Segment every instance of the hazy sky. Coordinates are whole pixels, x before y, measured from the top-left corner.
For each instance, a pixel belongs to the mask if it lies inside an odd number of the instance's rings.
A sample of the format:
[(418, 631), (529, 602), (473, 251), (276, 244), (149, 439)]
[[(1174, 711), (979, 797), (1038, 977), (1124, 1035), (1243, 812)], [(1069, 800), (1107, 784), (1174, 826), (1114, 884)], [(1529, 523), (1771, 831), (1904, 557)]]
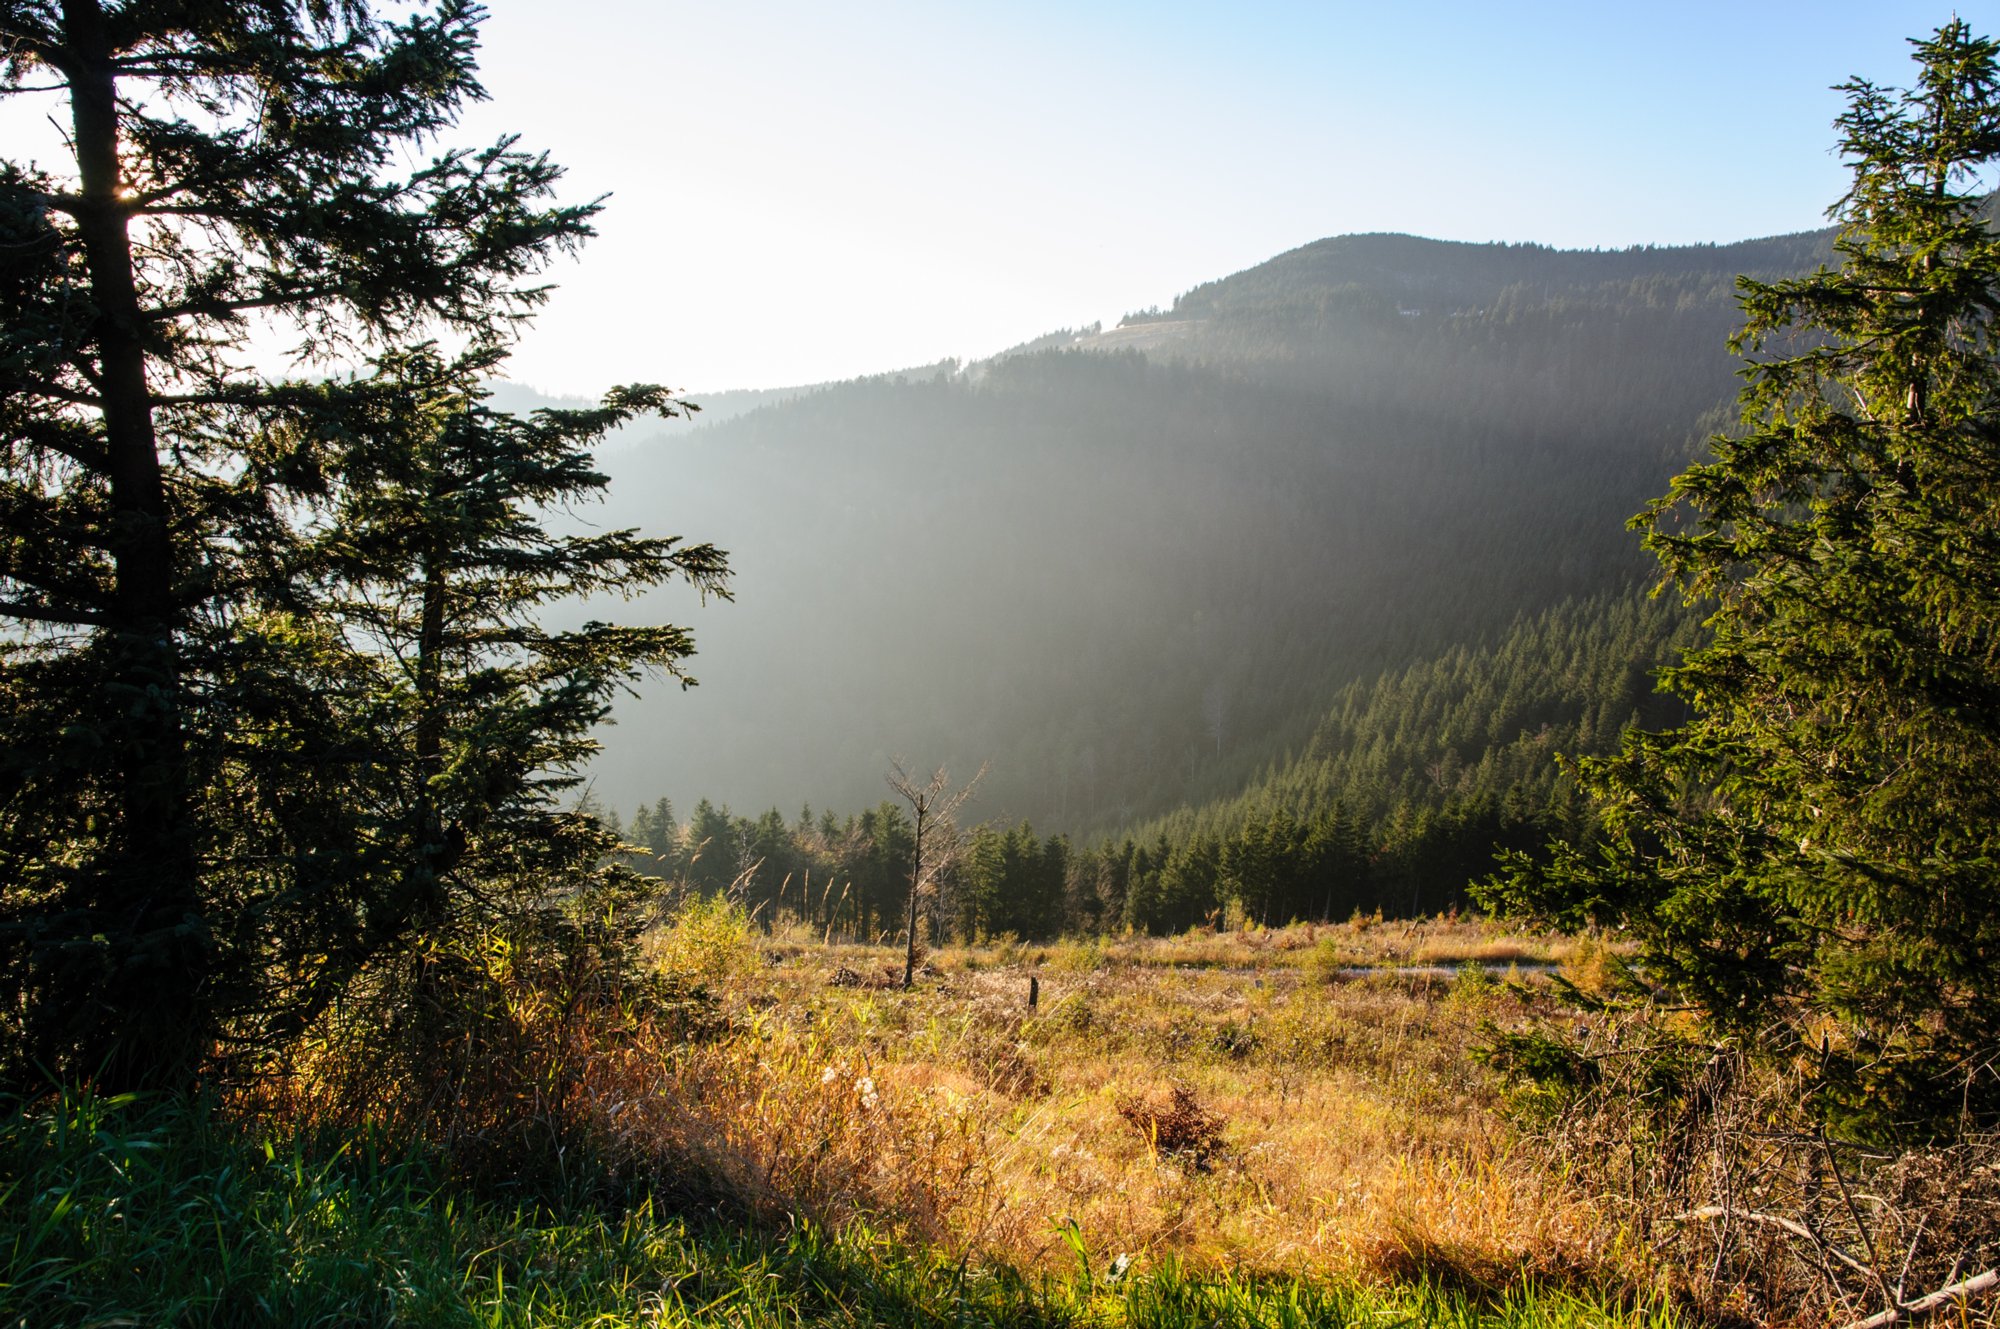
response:
[[(551, 275), (562, 287), (516, 356), (511, 375), (548, 391), (590, 394), (614, 382), (653, 379), (696, 391), (817, 381), (992, 352), (1062, 326), (1116, 318), (1319, 237), (1360, 230), (1591, 247), (1733, 239), (1815, 226), (1844, 183), (1829, 127), (1842, 102), (1828, 87), (1853, 73), (1901, 84), (1912, 70), (1904, 38), (1931, 30), (1951, 11), (1906, 0), (1676, 0), (1645, 8), (1613, 3), (1262, 3), (826, 0), (491, 0), (481, 70), (492, 96), (463, 126), (468, 143), (510, 132), (569, 167), (568, 198), (611, 194), (598, 239)], [(16, 105), (1, 123), (13, 155), (46, 129), (37, 109)], [(1979, 32), (2000, 28), (2000, 0), (1959, 8)]]
[[(513, 375), (549, 390), (584, 391), (639, 377), (700, 389), (813, 381), (995, 351), (1053, 328), (1115, 318), (1323, 235), (1372, 230), (1582, 246), (1735, 239), (1814, 226), (1843, 186), (1829, 125), (1842, 103), (1828, 87), (1853, 73), (1901, 84), (1911, 69), (1904, 38), (1932, 29), (1950, 10), (1896, 0), (1741, 0), (1661, 4), (1115, 3), (734, 0), (700, 5), (654, 0), (492, 0), (482, 68), (493, 99), (467, 122), (482, 135), (514, 130), (567, 165), (572, 196), (612, 193), (600, 238), (556, 274), (563, 288), (519, 353)], [(1981, 32), (1995, 28), (2000, 4), (1960, 9)]]

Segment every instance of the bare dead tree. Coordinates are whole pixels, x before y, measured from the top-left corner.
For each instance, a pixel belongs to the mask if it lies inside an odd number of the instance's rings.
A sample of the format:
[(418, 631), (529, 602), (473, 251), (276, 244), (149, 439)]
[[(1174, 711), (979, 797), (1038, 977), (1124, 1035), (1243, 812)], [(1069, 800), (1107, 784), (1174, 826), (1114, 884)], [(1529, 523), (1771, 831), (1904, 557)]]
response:
[(957, 813), (969, 799), (987, 769), (984, 764), (968, 783), (953, 791), (946, 769), (939, 766), (925, 783), (919, 785), (896, 760), (887, 779), (891, 788), (911, 806), (915, 823), (910, 879), (905, 968), (902, 985), (907, 990), (913, 983), (917, 952), (917, 930), (920, 896), (956, 858), (962, 843), (956, 820)]

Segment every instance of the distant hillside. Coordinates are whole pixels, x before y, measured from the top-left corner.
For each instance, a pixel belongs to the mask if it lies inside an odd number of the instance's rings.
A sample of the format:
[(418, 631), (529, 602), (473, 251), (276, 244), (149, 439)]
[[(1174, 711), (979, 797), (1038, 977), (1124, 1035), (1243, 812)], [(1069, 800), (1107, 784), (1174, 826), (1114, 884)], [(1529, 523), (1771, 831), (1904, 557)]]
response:
[[(1358, 911), (1410, 917), (1467, 903), (1467, 883), (1492, 872), (1496, 848), (1539, 849), (1550, 837), (1587, 837), (1592, 828), (1586, 801), (1554, 757), (1606, 750), (1629, 725), (1659, 728), (1685, 716), (1679, 701), (1656, 692), (1653, 675), (1698, 637), (1697, 616), (1670, 597), (1649, 599), (1625, 588), (1520, 617), (1489, 647), (1462, 647), (1345, 687), (1311, 727), (1310, 738), (1232, 795), (1088, 841), (989, 821), (975, 829), (962, 860), (940, 883), (938, 925), (960, 941), (1011, 934), (1026, 940), (1123, 932), (1170, 933), (1229, 918), (1276, 924), (1298, 919), (1341, 920)], [(907, 810), (892, 798), (853, 815), (732, 812), (712, 805), (640, 807), (625, 825), (641, 871), (682, 878), (707, 891), (735, 890), (754, 915), (800, 917), (813, 932), (893, 933), (903, 915), (910, 846)]]
[[(821, 383), (759, 389), (740, 389), (706, 392), (675, 387), (698, 409), (691, 419), (701, 425), (717, 424), (761, 408), (789, 401), (839, 384)], [(494, 409), (520, 414), (543, 408), (575, 408), (596, 406), (597, 402), (590, 398), (548, 394), (527, 384), (506, 380), (493, 380), (486, 385)], [(651, 437), (660, 430), (657, 420), (641, 419), (616, 431), (613, 438), (627, 442)], [(955, 372), (958, 366), (951, 362), (875, 376), (887, 379), (929, 376)], [(1067, 340), (1074, 334), (1058, 333), (1050, 336)]]
[(1476, 244), (1430, 240), (1401, 234), (1358, 234), (1324, 239), (1287, 252), (1242, 272), (1197, 287), (1176, 299), (1169, 311), (1130, 315), (1125, 323), (1222, 319), (1248, 323), (1299, 322), (1295, 316), (1311, 310), (1311, 323), (1329, 328), (1339, 321), (1324, 318), (1332, 294), (1371, 296), (1403, 313), (1474, 314), (1507, 298), (1573, 302), (1600, 299), (1622, 304), (1630, 293), (1671, 289), (1704, 297), (1732, 289), (1737, 274), (1802, 271), (1829, 255), (1833, 229), (1726, 244), (1675, 247), (1637, 246), (1621, 250), (1561, 250), (1533, 244)]
[(1305, 738), (1341, 687), (1465, 643), (1491, 641), (1522, 613), (1626, 583), (1646, 569), (1622, 521), (1662, 487), (1733, 396), (1734, 275), (1796, 273), (1827, 254), (1828, 232), (1717, 246), (1590, 253), (1361, 235), (1319, 242), (1185, 294), (1167, 311), (961, 369), (948, 366), (816, 389), (718, 421), (619, 444), (604, 454), (615, 481), (612, 520), (718, 542), (736, 554), (738, 602), (699, 610), (668, 597), (659, 609), (697, 627), (699, 690), (624, 703), (599, 768), (597, 796), (614, 806), (709, 796), (739, 808), (872, 805), (890, 756), (969, 770), (992, 761), (979, 812), (1085, 833), (1231, 793)]
[(1584, 800), (1554, 758), (1608, 751), (1629, 724), (1656, 729), (1684, 718), (1679, 701), (1656, 693), (1653, 676), (1698, 637), (1695, 616), (1670, 597), (1651, 600), (1625, 589), (1565, 603), (1519, 619), (1490, 646), (1462, 647), (1343, 688), (1300, 744), (1237, 793), (1131, 827), (1074, 854), (1068, 925), (1077, 931), (1123, 926), (1156, 933), (1186, 928), (1233, 900), (1257, 919), (1341, 918), (1356, 909), (1411, 915), (1466, 903), (1465, 884), (1492, 871), (1495, 847), (1539, 848), (1551, 837), (1586, 839), (1592, 829)]

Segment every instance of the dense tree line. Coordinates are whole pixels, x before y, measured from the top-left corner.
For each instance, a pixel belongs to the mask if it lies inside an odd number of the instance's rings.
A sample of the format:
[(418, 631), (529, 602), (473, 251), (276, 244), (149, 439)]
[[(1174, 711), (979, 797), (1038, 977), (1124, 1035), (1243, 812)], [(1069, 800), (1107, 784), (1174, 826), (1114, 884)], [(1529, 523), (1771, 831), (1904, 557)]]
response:
[(1356, 910), (1415, 914), (1459, 906), (1502, 848), (1525, 848), (1584, 825), (1588, 807), (1557, 758), (1613, 750), (1626, 727), (1679, 715), (1680, 705), (1657, 696), (1652, 675), (1691, 639), (1695, 625), (1676, 605), (1626, 592), (1573, 601), (1520, 620), (1488, 647), (1460, 646), (1424, 663), (1348, 686), (1320, 720), (1303, 752), (1274, 763), (1242, 792), (1143, 824), (1078, 857), (1085, 871), (1095, 870), (1096, 920), (1146, 931), (1172, 931), (1230, 911), (1254, 922), (1344, 918)]
[(819, 933), (853, 939), (884, 940), (895, 932), (907, 902), (914, 829), (905, 808), (890, 800), (845, 819), (827, 811), (816, 817), (807, 806), (791, 821), (775, 808), (755, 817), (738, 815), (703, 798), (683, 823), (677, 821), (670, 801), (661, 799), (624, 819), (613, 809), (593, 810), (623, 841), (622, 861), (650, 877), (681, 883), (705, 894), (728, 894), (764, 926), (804, 925)]
[[(977, 827), (944, 883), (934, 918), (940, 935), (968, 941), (1003, 935), (1039, 940), (1067, 933), (1170, 932), (1230, 918), (1268, 923), (1347, 917), (1354, 912), (1428, 913), (1465, 903), (1467, 883), (1490, 872), (1499, 849), (1523, 849), (1588, 829), (1589, 804), (1556, 758), (1610, 752), (1628, 727), (1669, 722), (1685, 712), (1680, 702), (1655, 692), (1653, 674), (1695, 639), (1695, 624), (1676, 604), (1626, 591), (1568, 603), (1518, 620), (1488, 647), (1460, 646), (1428, 661), (1345, 688), (1301, 752), (1274, 762), (1243, 791), (1075, 848), (1066, 835), (1040, 837), (1030, 824)], [(736, 817), (704, 800), (682, 827), (664, 799), (639, 809), (623, 827), (626, 841), (646, 851), (636, 866), (708, 891), (732, 890), (761, 920), (801, 922), (822, 933), (873, 938), (892, 931), (907, 890), (910, 827), (902, 808), (889, 801), (857, 817)]]

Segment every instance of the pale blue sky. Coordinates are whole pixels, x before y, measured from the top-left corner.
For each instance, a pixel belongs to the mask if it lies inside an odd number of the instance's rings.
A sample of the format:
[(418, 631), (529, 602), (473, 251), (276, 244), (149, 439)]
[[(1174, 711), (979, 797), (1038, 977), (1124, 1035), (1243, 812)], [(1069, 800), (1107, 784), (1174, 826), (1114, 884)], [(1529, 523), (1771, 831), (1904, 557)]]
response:
[[(1648, 8), (1576, 3), (1275, 3), (825, 0), (490, 0), (482, 70), (492, 96), (462, 127), (469, 143), (512, 131), (569, 167), (568, 197), (612, 194), (599, 239), (550, 274), (562, 287), (517, 354), (513, 375), (550, 391), (591, 394), (614, 382), (655, 379), (697, 391), (815, 381), (992, 352), (1057, 327), (1115, 318), (1319, 237), (1358, 230), (1591, 247), (1735, 239), (1813, 226), (1844, 185), (1829, 125), (1842, 103), (1828, 87), (1853, 73), (1901, 84), (1912, 70), (1904, 38), (1931, 30), (1952, 11), (1907, 0), (1699, 0)], [(41, 110), (18, 104), (1, 120), (11, 155), (32, 153)], [(2000, 0), (1959, 7), (1978, 31), (2000, 28)]]
[[(521, 350), (514, 373), (549, 390), (592, 391), (612, 381), (651, 377), (698, 389), (811, 381), (993, 351), (1053, 328), (1116, 317), (1323, 235), (1374, 230), (1576, 246), (1727, 240), (1813, 226), (1843, 186), (1829, 124), (1842, 105), (1828, 87), (1854, 73), (1900, 84), (1911, 70), (1904, 38), (1933, 28), (1950, 10), (1900, 0), (1674, 4), (1650, 9), (1591, 4), (1117, 3), (671, 3), (493, 0), (483, 67), (493, 97), (468, 128), (517, 131), (570, 166), (573, 193), (613, 192), (601, 238), (557, 274), (564, 288)], [(1961, 8), (1977, 29), (1992, 30), (1999, 5)]]

